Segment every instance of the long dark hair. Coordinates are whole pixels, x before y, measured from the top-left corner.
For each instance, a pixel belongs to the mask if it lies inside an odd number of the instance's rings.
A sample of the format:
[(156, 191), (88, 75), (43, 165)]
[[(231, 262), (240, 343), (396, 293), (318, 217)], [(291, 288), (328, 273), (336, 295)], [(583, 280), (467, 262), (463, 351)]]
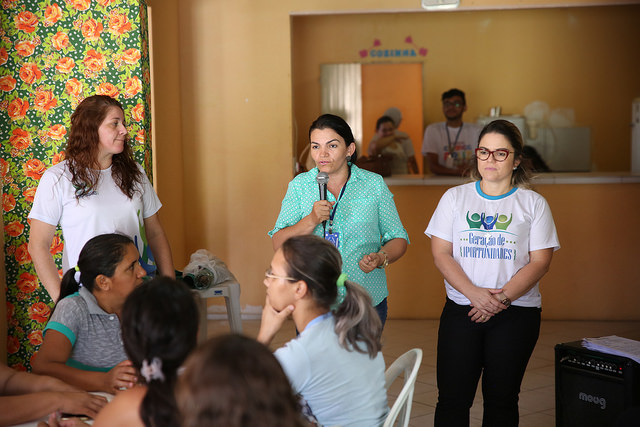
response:
[(122, 335), (125, 351), (135, 368), (140, 371), (144, 363), (152, 365), (157, 360), (162, 373), (162, 379), (152, 375), (146, 382), (147, 391), (140, 407), (140, 416), (146, 427), (178, 426), (179, 418), (174, 393), (178, 369), (197, 344), (197, 336), (199, 315), (194, 293), (185, 285), (173, 279), (158, 276), (142, 284), (133, 290), (124, 303), (122, 314)]
[[(524, 144), (522, 136), (518, 128), (511, 122), (504, 120), (495, 120), (485, 125), (479, 136), (477, 148), (484, 135), (492, 133), (500, 134), (505, 137), (512, 147), (514, 152), (513, 155), (515, 160), (521, 160), (516, 169), (512, 172), (511, 183), (514, 187), (530, 188), (531, 164), (530, 159), (523, 155)], [(471, 170), (471, 179), (478, 180), (482, 178), (478, 169), (478, 160), (474, 155), (474, 159)]]
[[(352, 143), (356, 143), (351, 129), (345, 120), (337, 115), (329, 114), (323, 114), (316, 119), (311, 125), (309, 129), (309, 138), (310, 138), (312, 131), (318, 129), (320, 130), (329, 128), (336, 132), (340, 136), (343, 138), (347, 147)], [(349, 160), (350, 164), (355, 164), (357, 159), (357, 149), (355, 149)]]
[[(115, 272), (117, 265), (123, 260), (128, 245), (133, 245), (133, 241), (127, 236), (115, 233), (95, 236), (85, 243), (79, 255), (77, 263), (77, 267), (80, 273), (80, 281), (85, 288), (91, 292), (93, 292), (95, 284), (95, 280), (98, 275), (103, 275), (107, 277), (112, 277)], [(78, 291), (80, 284), (76, 279), (76, 268), (70, 268), (64, 275), (61, 282), (61, 287), (59, 300)]]
[(217, 426), (236, 427), (260, 426), (267, 427), (299, 427), (303, 425), (299, 404), (292, 390), (290, 383), (273, 353), (264, 345), (250, 338), (240, 335), (227, 334), (211, 339), (199, 347), (187, 360), (184, 371), (178, 380), (176, 396), (182, 419), (181, 427)]
[[(111, 107), (117, 107), (124, 112), (122, 105), (115, 99), (105, 95), (95, 95), (86, 98), (78, 105), (71, 117), (71, 125), (65, 151), (65, 157), (72, 176), (72, 183), (77, 190), (76, 195), (77, 199), (92, 193), (99, 181), (100, 173), (98, 162), (99, 144), (99, 135), (98, 130)], [(111, 173), (115, 182), (124, 194), (131, 198), (135, 194), (137, 185), (142, 183), (142, 174), (133, 158), (132, 150), (129, 144), (129, 134), (125, 138), (124, 148), (121, 153), (113, 155)]]
[[(337, 281), (342, 271), (342, 260), (340, 254), (334, 245), (316, 235), (302, 235), (292, 237), (286, 240), (281, 247), (285, 259), (288, 265), (287, 275), (291, 278), (305, 282), (313, 300), (319, 307), (329, 310), (336, 300), (338, 294)], [(353, 350), (367, 354), (373, 359), (382, 348), (380, 339), (382, 328), (381, 321), (366, 290), (357, 283), (347, 280), (344, 284), (346, 292), (344, 301), (335, 309), (334, 314), (336, 322), (335, 331), (338, 336), (340, 345), (349, 351)], [(364, 344), (365, 348), (360, 347)]]

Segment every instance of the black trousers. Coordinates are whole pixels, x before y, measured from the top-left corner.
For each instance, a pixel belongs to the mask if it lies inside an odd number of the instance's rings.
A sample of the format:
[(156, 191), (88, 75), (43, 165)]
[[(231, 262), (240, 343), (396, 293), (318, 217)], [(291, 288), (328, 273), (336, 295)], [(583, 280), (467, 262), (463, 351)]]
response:
[(471, 310), (471, 306), (461, 306), (448, 299), (447, 300), (440, 319), (437, 354), (437, 370), (438, 400), (435, 416), (435, 427), (469, 427), (469, 410), (473, 403), (479, 379), (482, 374), (482, 391), (484, 404), (483, 427), (502, 427), (517, 426), (519, 421), (518, 398), (521, 384), (528, 362), (539, 336), (541, 314), (541, 309), (535, 308), (512, 306), (483, 323), (472, 322), (467, 314)]

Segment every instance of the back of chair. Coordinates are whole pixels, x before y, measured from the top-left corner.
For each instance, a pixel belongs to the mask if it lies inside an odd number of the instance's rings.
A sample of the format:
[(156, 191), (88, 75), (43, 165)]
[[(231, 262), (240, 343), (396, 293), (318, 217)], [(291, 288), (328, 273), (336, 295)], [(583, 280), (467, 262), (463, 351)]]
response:
[(422, 349), (416, 348), (408, 351), (396, 359), (390, 367), (385, 372), (385, 388), (388, 390), (392, 383), (397, 379), (400, 374), (404, 374), (404, 383), (401, 392), (397, 397), (382, 427), (389, 427), (393, 426), (397, 418), (400, 426), (407, 427), (409, 423), (413, 397), (415, 384), (422, 357)]

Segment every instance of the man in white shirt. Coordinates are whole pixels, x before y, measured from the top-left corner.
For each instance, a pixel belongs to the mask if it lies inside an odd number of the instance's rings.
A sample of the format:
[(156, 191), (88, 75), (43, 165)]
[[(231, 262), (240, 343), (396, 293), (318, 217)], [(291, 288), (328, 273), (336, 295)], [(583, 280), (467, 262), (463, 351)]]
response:
[(450, 89), (442, 94), (443, 112), (447, 122), (433, 123), (426, 128), (423, 140), (422, 149), (425, 173), (429, 170), (432, 174), (461, 176), (468, 167), (473, 158), (481, 127), (472, 123), (463, 123), (462, 116), (467, 109), (464, 91), (457, 89)]

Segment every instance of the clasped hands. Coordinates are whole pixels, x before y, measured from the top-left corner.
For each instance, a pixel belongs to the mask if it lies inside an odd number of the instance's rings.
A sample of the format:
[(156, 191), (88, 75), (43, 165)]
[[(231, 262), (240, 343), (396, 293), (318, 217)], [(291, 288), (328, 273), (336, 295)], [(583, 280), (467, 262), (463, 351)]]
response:
[(476, 323), (483, 323), (487, 321), (495, 315), (508, 308), (506, 305), (502, 304), (500, 295), (504, 296), (503, 289), (491, 289), (476, 287), (474, 291), (474, 294), (469, 297), (472, 309), (468, 313), (470, 320)]

